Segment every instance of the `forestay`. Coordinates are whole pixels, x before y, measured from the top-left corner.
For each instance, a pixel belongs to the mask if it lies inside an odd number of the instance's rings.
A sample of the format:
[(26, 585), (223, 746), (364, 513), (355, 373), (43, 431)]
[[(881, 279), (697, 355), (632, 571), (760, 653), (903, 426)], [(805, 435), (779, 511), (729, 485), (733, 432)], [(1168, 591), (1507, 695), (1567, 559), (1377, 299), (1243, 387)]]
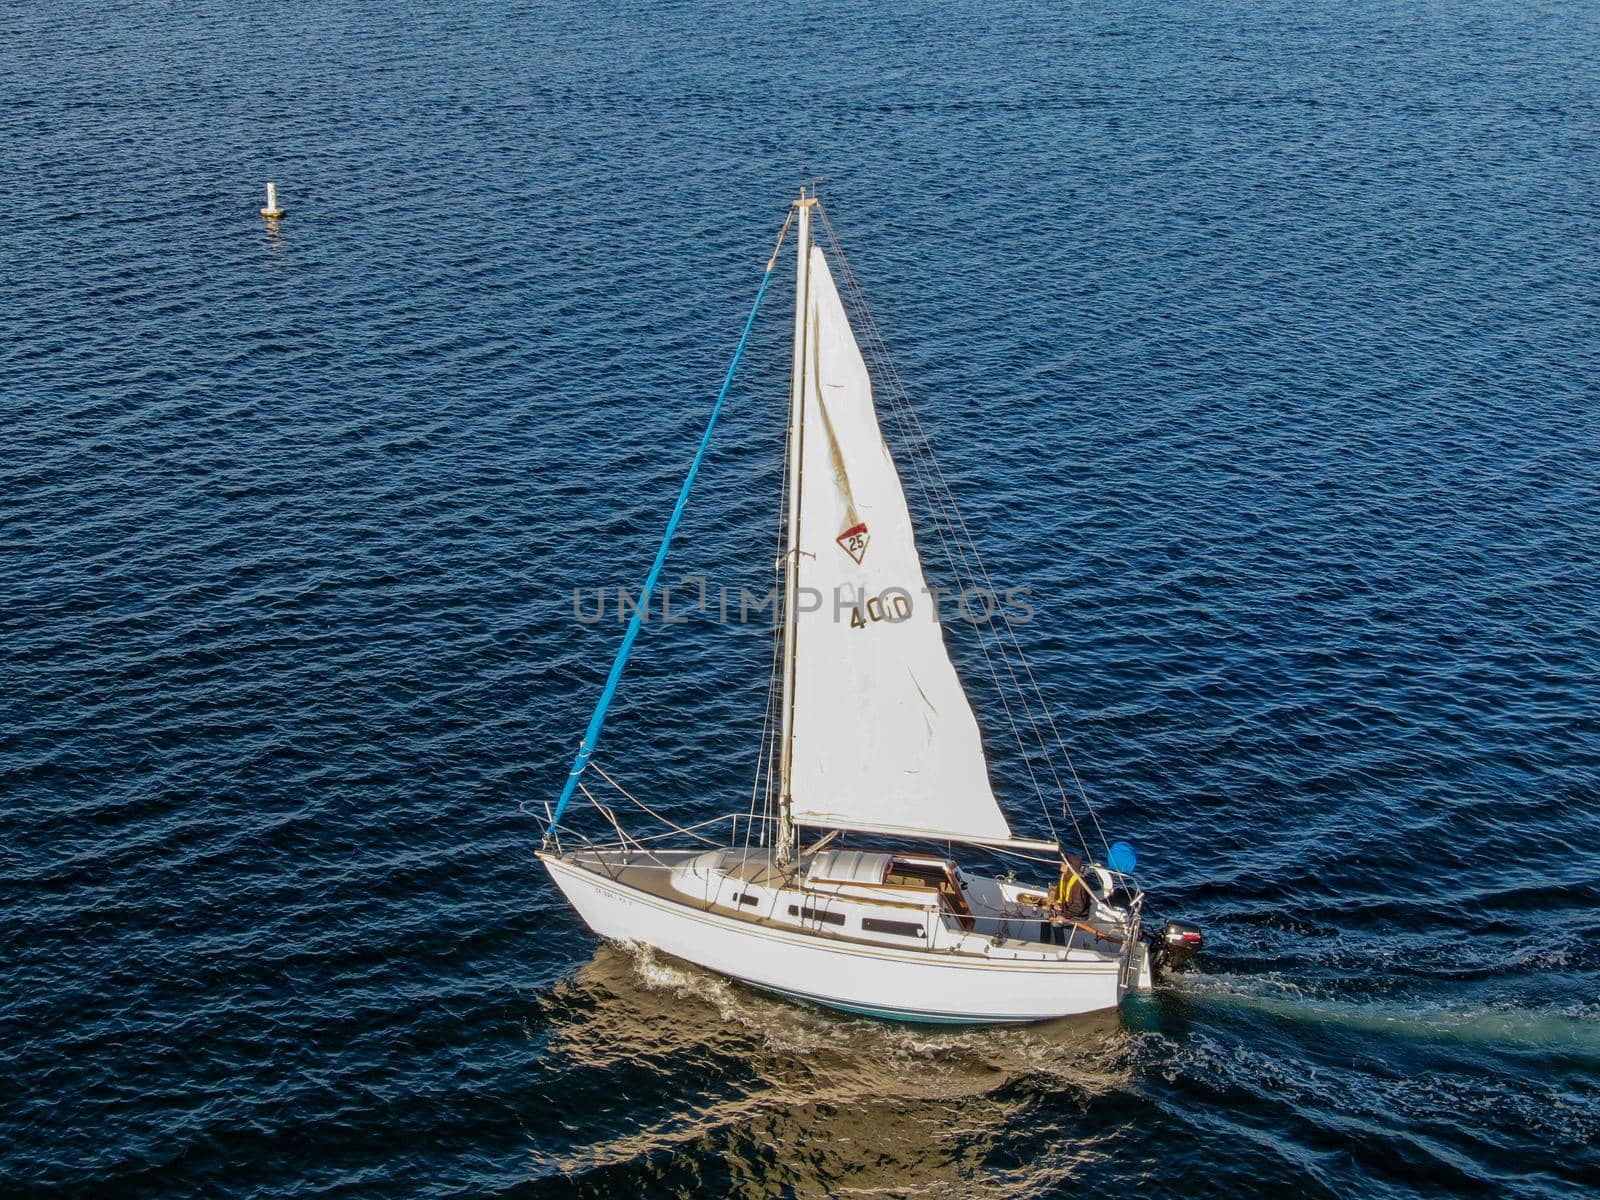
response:
[(790, 792), (797, 824), (973, 842), (1006, 842), (1012, 833), (992, 791), (976, 719), (945, 646), (933, 598), (928, 591), (901, 482), (877, 421), (869, 376), (822, 251), (811, 247), (806, 315), (799, 520), (799, 580)]

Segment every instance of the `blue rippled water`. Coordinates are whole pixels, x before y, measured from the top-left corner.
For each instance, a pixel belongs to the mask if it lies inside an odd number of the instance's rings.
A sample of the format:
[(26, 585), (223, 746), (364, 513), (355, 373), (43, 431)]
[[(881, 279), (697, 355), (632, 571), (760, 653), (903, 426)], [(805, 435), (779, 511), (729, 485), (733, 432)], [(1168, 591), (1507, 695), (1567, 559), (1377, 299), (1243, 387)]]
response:
[[(1600, 1185), (1600, 722), (1600, 468), (1600, 14), (1585, 3), (770, 5), (236, 3), (8, 5), (0, 14), (0, 312), (0, 898), (0, 1191), (107, 1195), (1574, 1196)], [(1034, 589), (1030, 655), (1107, 830), (1136, 843), (1161, 911), (1201, 922), (1211, 939), (1201, 970), (1115, 1016), (1022, 1029), (931, 1032), (839, 1018), (764, 998), (656, 956), (596, 945), (536, 866), (527, 804), (555, 795), (621, 627), (573, 620), (572, 590), (640, 582), (790, 195), (815, 177), (986, 562), (1007, 585)], [(683, 821), (744, 804), (766, 689), (767, 630), (700, 619), (646, 630), (598, 761)], [(769, 582), (787, 385), (787, 284), (774, 287), (670, 567), (736, 588)], [(953, 630), (1017, 826), (1038, 831), (968, 629)], [(291, 211), (276, 230), (255, 215), (271, 178)]]

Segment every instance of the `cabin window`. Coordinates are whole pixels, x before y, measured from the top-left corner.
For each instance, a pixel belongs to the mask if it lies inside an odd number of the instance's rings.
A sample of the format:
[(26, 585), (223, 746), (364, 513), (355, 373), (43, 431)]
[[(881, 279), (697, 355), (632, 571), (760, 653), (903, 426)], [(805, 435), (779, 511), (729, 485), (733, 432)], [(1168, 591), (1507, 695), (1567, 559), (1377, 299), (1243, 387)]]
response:
[(817, 921), (842, 926), (845, 922), (845, 915), (841, 913), (834, 913), (808, 906), (802, 907), (790, 904), (787, 909), (790, 916), (798, 916), (805, 920)]
[(921, 938), (925, 932), (924, 926), (910, 922), (864, 917), (861, 921), (861, 928), (865, 931), (891, 934), (904, 937)]
[(741, 905), (751, 906), (755, 906), (760, 903), (760, 899), (758, 895), (747, 893), (735, 893), (733, 897), (734, 902)]

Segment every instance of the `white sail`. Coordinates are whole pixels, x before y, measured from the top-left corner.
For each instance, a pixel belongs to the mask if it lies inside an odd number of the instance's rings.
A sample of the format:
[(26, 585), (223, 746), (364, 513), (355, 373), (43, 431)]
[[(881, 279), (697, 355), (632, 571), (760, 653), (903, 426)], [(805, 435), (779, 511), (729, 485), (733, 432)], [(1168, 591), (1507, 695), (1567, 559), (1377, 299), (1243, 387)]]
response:
[(1012, 834), (991, 788), (976, 719), (949, 656), (920, 562), (905, 496), (875, 414), (870, 379), (822, 251), (811, 248), (805, 320), (798, 527), (799, 570), (790, 783), (793, 818), (797, 824), (976, 842), (1005, 842)]

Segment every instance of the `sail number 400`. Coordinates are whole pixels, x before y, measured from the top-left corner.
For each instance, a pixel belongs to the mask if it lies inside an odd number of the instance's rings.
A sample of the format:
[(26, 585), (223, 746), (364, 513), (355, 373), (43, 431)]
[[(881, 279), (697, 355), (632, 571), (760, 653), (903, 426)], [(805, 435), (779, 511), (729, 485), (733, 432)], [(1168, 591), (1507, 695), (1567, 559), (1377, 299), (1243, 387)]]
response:
[(911, 617), (912, 607), (910, 597), (902, 588), (891, 588), (878, 595), (867, 598), (851, 610), (850, 624), (851, 628), (865, 628), (871, 623), (887, 620), (892, 623), (903, 621)]

